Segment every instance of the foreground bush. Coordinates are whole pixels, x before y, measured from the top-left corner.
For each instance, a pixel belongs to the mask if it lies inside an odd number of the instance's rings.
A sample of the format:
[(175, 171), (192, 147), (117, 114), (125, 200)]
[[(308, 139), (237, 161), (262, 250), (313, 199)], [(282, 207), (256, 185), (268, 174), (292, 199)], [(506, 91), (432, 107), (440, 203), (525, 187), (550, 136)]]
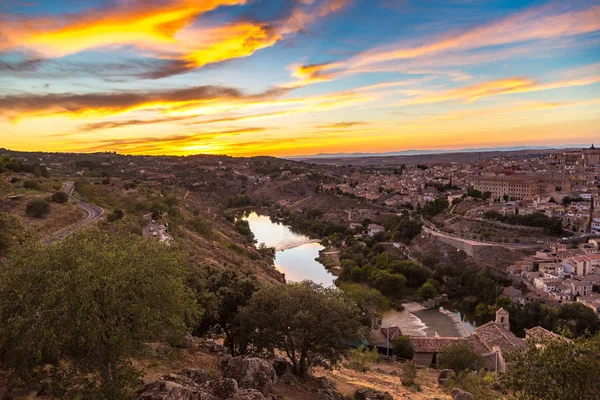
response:
[(109, 235), (96, 229), (77, 234), (53, 245), (34, 243), (14, 249), (0, 273), (0, 358), (4, 367), (13, 368), (21, 376), (26, 377), (48, 364), (55, 366), (58, 379), (57, 389), (65, 392), (57, 397), (67, 397), (65, 393), (76, 391), (80, 398), (103, 398), (118, 399), (127, 398), (135, 391), (137, 373), (128, 363), (128, 358), (142, 348), (143, 342), (158, 341), (179, 342), (187, 330), (186, 322), (196, 320), (198, 308), (190, 291), (184, 284), (185, 259), (178, 248), (159, 245), (132, 235)]
[(515, 350), (507, 354), (506, 360), (509, 367), (503, 378), (503, 383), (516, 392), (518, 398), (526, 400), (558, 399), (565, 400), (594, 399), (600, 398), (600, 382), (599, 378), (600, 364), (600, 334), (590, 338), (578, 338), (573, 341), (555, 340), (540, 344), (529, 342), (525, 348)]

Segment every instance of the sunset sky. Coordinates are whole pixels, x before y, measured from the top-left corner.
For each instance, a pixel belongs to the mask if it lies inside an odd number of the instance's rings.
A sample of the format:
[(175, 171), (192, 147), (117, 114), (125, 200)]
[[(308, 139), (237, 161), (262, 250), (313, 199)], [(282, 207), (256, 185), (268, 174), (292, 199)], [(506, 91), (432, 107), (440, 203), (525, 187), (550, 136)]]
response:
[(489, 0), (0, 0), (0, 147), (28, 151), (113, 151), (131, 154), (227, 154), (235, 156), (267, 155), (286, 156), (345, 152), (388, 152), (415, 149), (452, 149), (510, 146), (553, 146), (600, 143), (600, 3), (596, 0), (559, 1)]

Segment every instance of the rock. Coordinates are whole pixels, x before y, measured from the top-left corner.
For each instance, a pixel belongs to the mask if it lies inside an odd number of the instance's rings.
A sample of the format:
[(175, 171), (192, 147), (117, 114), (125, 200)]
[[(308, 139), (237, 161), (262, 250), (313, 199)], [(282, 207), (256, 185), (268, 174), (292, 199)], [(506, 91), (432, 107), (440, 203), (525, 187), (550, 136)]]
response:
[(171, 374), (171, 375), (145, 385), (140, 392), (138, 399), (141, 400), (218, 400), (216, 398), (190, 379), (179, 375)]
[(443, 369), (442, 371), (441, 369), (438, 375), (438, 384), (441, 386), (445, 385), (447, 382), (449, 377), (454, 374), (454, 371), (449, 369)]
[(277, 381), (277, 376), (275, 370), (271, 364), (264, 360), (259, 358), (233, 357), (226, 357), (221, 361), (221, 366), (223, 377), (235, 379), (238, 383), (239, 389), (256, 389), (265, 395)]
[(198, 369), (185, 369), (181, 371), (179, 375), (181, 375), (190, 379), (196, 383), (196, 384), (201, 385), (209, 381), (210, 379), (210, 375), (207, 371)]
[(233, 396), (228, 398), (227, 400), (266, 400), (265, 396), (260, 392), (254, 389), (243, 389), (234, 394)]
[(213, 381), (208, 383), (207, 388), (211, 393), (220, 399), (227, 399), (229, 398), (238, 392), (238, 383), (234, 379), (228, 378), (224, 378), (217, 381)]
[(458, 388), (454, 388), (451, 393), (452, 395), (452, 399), (455, 400), (474, 400), (474, 396), (470, 393)]
[(343, 400), (344, 396), (340, 393), (334, 390), (330, 389), (319, 389), (317, 392), (318, 398), (322, 400)]
[(209, 340), (205, 340), (198, 338), (194, 338), (193, 344), (193, 348), (200, 350), (207, 353), (216, 354), (224, 354), (226, 351), (225, 347), (213, 341)]
[(296, 376), (289, 372), (284, 373), (279, 379), (279, 381), (290, 386), (294, 386), (298, 384), (298, 380)]
[(371, 389), (360, 389), (355, 392), (353, 396), (354, 400), (393, 400), (393, 397), (387, 392), (382, 392)]
[(285, 358), (283, 357), (278, 357), (280, 358), (276, 358), (273, 362), (273, 366), (277, 375), (277, 377), (280, 377), (287, 373), (291, 373), (293, 371), (293, 367), (291, 363)]

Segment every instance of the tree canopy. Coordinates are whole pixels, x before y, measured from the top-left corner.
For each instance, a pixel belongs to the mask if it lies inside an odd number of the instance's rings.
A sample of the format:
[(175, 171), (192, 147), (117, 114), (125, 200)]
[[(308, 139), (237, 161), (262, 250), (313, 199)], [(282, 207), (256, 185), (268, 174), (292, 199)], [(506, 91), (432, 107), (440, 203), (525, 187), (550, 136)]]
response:
[(369, 328), (360, 324), (357, 317), (358, 310), (355, 304), (336, 288), (327, 288), (309, 281), (266, 287), (258, 291), (240, 313), (241, 323), (248, 329), (249, 339), (256, 353), (272, 353), (276, 349), (283, 351), (291, 361), (295, 374), (304, 377), (312, 364), (318, 360), (337, 363), (348, 348), (348, 343), (357, 341)]
[(46, 245), (36, 242), (14, 248), (0, 272), (0, 357), (4, 365), (26, 375), (42, 365), (51, 364), (61, 370), (68, 367), (70, 389), (98, 390), (103, 396), (94, 398), (123, 398), (133, 390), (131, 380), (121, 380), (135, 375), (127, 360), (144, 342), (161, 340), (176, 343), (182, 339), (187, 330), (187, 325), (196, 319), (200, 311), (191, 292), (185, 285), (185, 260), (179, 248), (161, 245), (132, 235), (111, 235), (95, 229), (76, 234), (52, 245)]
[(600, 382), (598, 374), (600, 370), (600, 335), (589, 338), (582, 337), (573, 341), (554, 340), (543, 343), (529, 342), (526, 347), (509, 352), (506, 356), (506, 360), (510, 365), (503, 377), (503, 382), (511, 389), (515, 391), (519, 399), (528, 400), (567, 400), (596, 399), (600, 398)]

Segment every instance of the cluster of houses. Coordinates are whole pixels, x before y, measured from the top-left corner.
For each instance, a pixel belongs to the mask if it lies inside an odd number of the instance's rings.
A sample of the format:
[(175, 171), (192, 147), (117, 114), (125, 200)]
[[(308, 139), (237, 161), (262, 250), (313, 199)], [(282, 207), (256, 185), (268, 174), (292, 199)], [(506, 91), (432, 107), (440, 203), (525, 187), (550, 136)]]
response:
[[(490, 371), (505, 372), (507, 368), (505, 358), (507, 352), (526, 345), (526, 341), (543, 342), (549, 340), (569, 340), (538, 326), (525, 331), (526, 335), (525, 339), (519, 338), (510, 331), (509, 313), (501, 307), (496, 313), (495, 320), (475, 328), (474, 332), (465, 337), (418, 336), (410, 336), (413, 347), (413, 360), (420, 365), (430, 367), (437, 367), (439, 355), (453, 345), (460, 343), (467, 343), (482, 357), (483, 367)], [(403, 334), (398, 327), (390, 328), (374, 328), (368, 340), (370, 346), (377, 348), (381, 354), (393, 354), (392, 341)]]
[(535, 255), (516, 262), (508, 268), (508, 273), (515, 277), (517, 282), (522, 282), (529, 288), (529, 292), (525, 294), (513, 287), (505, 289), (505, 295), (520, 304), (525, 304), (533, 301), (562, 304), (572, 302), (581, 302), (596, 311), (600, 318), (600, 294), (596, 293), (600, 284), (600, 240), (591, 239), (586, 243), (581, 244), (576, 248), (567, 248), (566, 244), (558, 243), (549, 248), (537, 251)]

